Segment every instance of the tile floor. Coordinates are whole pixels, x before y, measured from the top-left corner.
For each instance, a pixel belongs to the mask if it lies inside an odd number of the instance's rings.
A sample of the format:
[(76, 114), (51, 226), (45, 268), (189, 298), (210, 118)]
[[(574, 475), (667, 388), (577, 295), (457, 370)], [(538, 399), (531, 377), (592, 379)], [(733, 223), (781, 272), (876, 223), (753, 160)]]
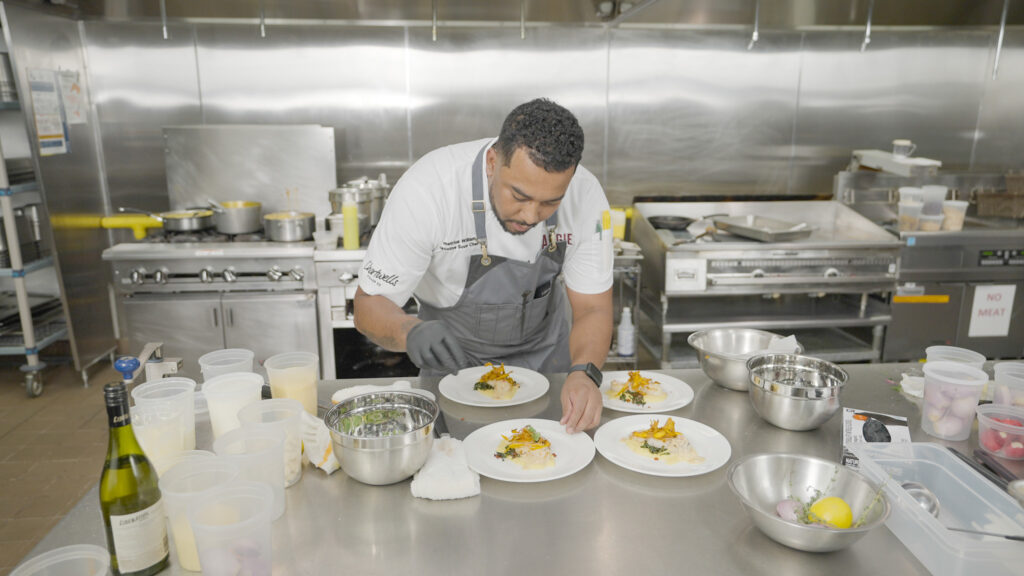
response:
[(68, 366), (49, 367), (44, 373), (44, 392), (40, 397), (30, 398), (26, 395), (21, 374), (16, 367), (0, 367), (0, 576), (6, 576), (99, 479), (107, 445), (107, 425), (102, 390), (103, 383), (119, 380), (117, 374), (109, 364), (104, 362), (90, 370), (90, 388), (84, 388), (78, 373)]

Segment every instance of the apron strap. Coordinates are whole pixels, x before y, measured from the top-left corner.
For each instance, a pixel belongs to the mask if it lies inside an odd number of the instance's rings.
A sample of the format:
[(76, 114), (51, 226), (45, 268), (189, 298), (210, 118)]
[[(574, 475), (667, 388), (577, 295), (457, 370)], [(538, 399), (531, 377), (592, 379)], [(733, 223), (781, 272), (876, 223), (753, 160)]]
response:
[[(485, 153), (489, 146), (485, 145), (477, 155), (472, 166), (472, 209), (477, 243), (481, 248), (481, 264), (488, 267), (492, 261), (487, 251), (486, 220), (486, 207), (483, 195), (483, 161)], [(545, 223), (547, 230), (547, 250), (553, 253), (556, 249), (557, 210), (548, 217)]]

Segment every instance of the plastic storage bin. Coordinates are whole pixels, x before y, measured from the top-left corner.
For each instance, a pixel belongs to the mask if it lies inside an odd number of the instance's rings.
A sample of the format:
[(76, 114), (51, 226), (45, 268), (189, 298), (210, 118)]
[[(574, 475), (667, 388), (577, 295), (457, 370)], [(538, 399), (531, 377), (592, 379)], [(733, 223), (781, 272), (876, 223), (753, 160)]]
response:
[[(1024, 511), (1012, 497), (971, 469), (943, 446), (929, 443), (904, 444), (858, 444), (850, 447), (860, 461), (860, 471), (871, 480), (882, 485), (892, 505), (892, 511), (886, 525), (923, 565), (936, 576), (970, 575), (983, 574), (987, 576), (1019, 575), (1024, 564), (1024, 546), (1019, 542), (950, 531), (947, 527), (965, 528), (1011, 535), (1024, 535)], [(939, 498), (941, 509), (938, 519), (925, 511), (900, 485), (909, 481), (918, 482), (928, 487)]]

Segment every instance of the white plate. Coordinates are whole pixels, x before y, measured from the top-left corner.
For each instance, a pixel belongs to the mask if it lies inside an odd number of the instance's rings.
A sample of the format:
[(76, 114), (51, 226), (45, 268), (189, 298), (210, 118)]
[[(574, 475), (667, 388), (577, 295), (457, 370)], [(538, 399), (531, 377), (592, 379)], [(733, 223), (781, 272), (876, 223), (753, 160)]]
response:
[(450, 374), (441, 379), (439, 386), (439, 392), (445, 397), (455, 402), (465, 405), (483, 407), (493, 407), (512, 406), (527, 403), (544, 395), (549, 390), (549, 382), (545, 376), (529, 369), (511, 366), (506, 366), (506, 370), (520, 386), (513, 398), (506, 400), (498, 400), (488, 397), (473, 389), (473, 387), (482, 375), (491, 369), (485, 366), (461, 369), (457, 374)]
[(695, 476), (710, 472), (726, 464), (731, 456), (731, 446), (726, 438), (716, 430), (704, 424), (691, 420), (672, 416), (676, 431), (684, 434), (694, 448), (705, 460), (697, 465), (683, 462), (667, 464), (647, 458), (632, 451), (622, 440), (634, 431), (649, 428), (651, 419), (658, 419), (663, 426), (669, 416), (664, 414), (648, 414), (622, 417), (608, 422), (599, 428), (595, 434), (594, 441), (597, 450), (609, 461), (624, 468), (649, 475), (673, 477)]
[[(540, 482), (566, 477), (589, 465), (595, 454), (595, 444), (587, 434), (580, 432), (570, 435), (566, 434), (565, 427), (556, 421), (540, 419), (515, 419), (490, 424), (471, 433), (463, 442), (469, 467), (485, 477), (511, 482)], [(556, 455), (555, 466), (539, 470), (525, 470), (514, 462), (499, 459), (494, 456), (503, 435), (508, 435), (512, 429), (520, 428), (530, 424), (544, 437), (550, 441), (552, 452)]]
[(636, 413), (649, 413), (674, 410), (688, 405), (694, 399), (694, 391), (688, 384), (676, 378), (657, 372), (641, 370), (640, 375), (660, 383), (667, 396), (666, 400), (655, 403), (649, 403), (642, 406), (622, 401), (616, 398), (611, 398), (607, 395), (613, 380), (624, 381), (628, 379), (628, 371), (604, 372), (600, 388), (604, 407), (618, 411)]

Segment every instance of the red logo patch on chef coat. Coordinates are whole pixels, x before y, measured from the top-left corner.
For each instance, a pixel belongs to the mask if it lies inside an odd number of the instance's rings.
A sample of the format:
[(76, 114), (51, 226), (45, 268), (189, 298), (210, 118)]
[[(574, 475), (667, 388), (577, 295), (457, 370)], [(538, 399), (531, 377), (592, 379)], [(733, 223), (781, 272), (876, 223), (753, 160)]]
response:
[[(555, 234), (556, 239), (556, 243), (564, 243), (568, 245), (573, 245), (573, 234), (571, 233), (560, 234), (559, 232)], [(547, 247), (549, 235), (545, 233), (542, 238), (542, 248)]]

